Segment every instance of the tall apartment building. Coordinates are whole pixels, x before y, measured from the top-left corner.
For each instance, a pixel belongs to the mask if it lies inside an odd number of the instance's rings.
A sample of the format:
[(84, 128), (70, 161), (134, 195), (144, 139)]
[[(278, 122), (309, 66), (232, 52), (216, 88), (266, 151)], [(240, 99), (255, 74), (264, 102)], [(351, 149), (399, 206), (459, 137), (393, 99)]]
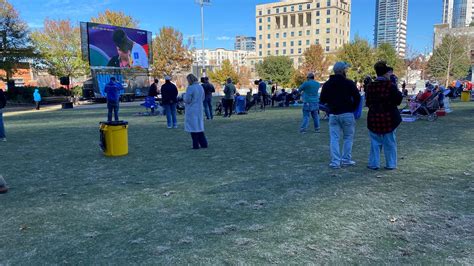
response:
[(237, 36), (236, 37), (234, 45), (234, 49), (237, 50), (255, 51), (256, 42), (256, 38), (255, 37)]
[(220, 68), (224, 60), (229, 60), (235, 69), (239, 70), (238, 69), (243, 66), (248, 67), (255, 64), (254, 60), (255, 56), (255, 51), (237, 50), (229, 50), (222, 48), (215, 49), (204, 49), (204, 53), (202, 49), (193, 50), (193, 56), (194, 60), (193, 67), (197, 68), (202, 66), (203, 62), (207, 70), (211, 70), (215, 68)]
[(293, 62), (296, 68), (303, 62), (303, 52), (313, 44), (320, 44), (327, 53), (335, 52), (345, 44), (349, 42), (350, 34), (351, 0), (283, 0), (279, 2), (257, 5), (256, 8), (256, 31), (257, 35), (256, 45), (257, 58), (260, 62), (264, 57), (272, 55), (279, 55), (288, 56)]
[(408, 8), (408, 0), (376, 0), (375, 32), (374, 33), (374, 43), (376, 47), (384, 43), (390, 43), (401, 57), (405, 57), (406, 51), (407, 22)]
[(474, 0), (443, 0), (443, 24), (449, 24), (450, 28), (455, 28), (469, 26), (474, 20)]

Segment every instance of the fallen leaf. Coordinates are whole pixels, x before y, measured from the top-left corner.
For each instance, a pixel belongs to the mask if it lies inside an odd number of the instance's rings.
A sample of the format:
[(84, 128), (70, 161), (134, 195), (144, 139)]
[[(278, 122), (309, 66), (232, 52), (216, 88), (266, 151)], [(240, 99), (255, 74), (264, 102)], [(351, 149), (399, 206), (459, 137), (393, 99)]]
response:
[(29, 228), (26, 224), (22, 224), (22, 226), (21, 224), (19, 230), (22, 231), (29, 229)]
[(169, 191), (164, 193), (163, 192), (163, 196), (168, 197), (171, 195), (176, 193), (176, 191)]
[(472, 174), (468, 172), (464, 172), (465, 177), (466, 176), (470, 176)]
[(397, 218), (393, 217), (391, 219), (390, 217), (390, 222), (393, 223), (395, 223), (397, 220)]
[(307, 248), (311, 250), (318, 251), (318, 247), (315, 245), (310, 244), (310, 245), (307, 246)]

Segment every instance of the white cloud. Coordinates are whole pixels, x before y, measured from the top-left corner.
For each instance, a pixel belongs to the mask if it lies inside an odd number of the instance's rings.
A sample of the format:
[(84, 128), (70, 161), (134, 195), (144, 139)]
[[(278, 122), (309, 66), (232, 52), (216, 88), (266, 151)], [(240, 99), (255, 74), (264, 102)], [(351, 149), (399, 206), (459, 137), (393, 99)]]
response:
[(220, 36), (216, 38), (218, 41), (229, 41), (234, 40), (234, 37), (224, 36)]
[(36, 29), (43, 28), (44, 24), (43, 26), (43, 23), (40, 23), (31, 22), (27, 23), (28, 27), (32, 29)]

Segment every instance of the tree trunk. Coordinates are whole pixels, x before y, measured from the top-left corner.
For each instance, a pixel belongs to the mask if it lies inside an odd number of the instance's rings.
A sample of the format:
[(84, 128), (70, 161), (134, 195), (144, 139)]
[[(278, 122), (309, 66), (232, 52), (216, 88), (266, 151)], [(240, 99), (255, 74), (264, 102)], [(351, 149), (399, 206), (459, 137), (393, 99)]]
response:
[(451, 67), (451, 56), (448, 61), (447, 69), (446, 78), (445, 87), (447, 88), (449, 84), (450, 71)]

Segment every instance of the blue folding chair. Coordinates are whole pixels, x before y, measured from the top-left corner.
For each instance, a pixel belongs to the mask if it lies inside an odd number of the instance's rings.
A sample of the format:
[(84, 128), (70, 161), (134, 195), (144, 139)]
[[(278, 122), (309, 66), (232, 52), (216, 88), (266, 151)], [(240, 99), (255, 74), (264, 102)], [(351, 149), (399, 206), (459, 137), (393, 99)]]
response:
[(144, 106), (148, 112), (148, 109), (151, 109), (153, 114), (154, 112), (154, 111), (157, 106), (156, 101), (155, 103), (155, 98), (152, 96), (148, 96), (145, 98), (145, 102), (140, 105), (143, 106)]

